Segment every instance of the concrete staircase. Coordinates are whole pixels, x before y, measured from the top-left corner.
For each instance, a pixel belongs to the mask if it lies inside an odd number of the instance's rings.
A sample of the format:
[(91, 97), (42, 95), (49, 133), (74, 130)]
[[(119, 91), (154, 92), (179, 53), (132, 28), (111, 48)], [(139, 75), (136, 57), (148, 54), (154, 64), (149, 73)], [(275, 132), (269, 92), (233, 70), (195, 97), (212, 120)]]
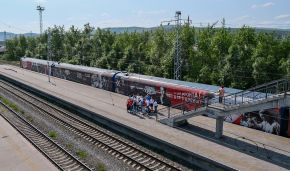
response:
[[(223, 99), (223, 103), (217, 103), (217, 99), (213, 99), (214, 103), (210, 104), (206, 104), (205, 107), (198, 108), (198, 109), (175, 115), (171, 115), (171, 117), (160, 119), (159, 121), (172, 127), (180, 123), (185, 122), (189, 118), (197, 116), (203, 114), (212, 114), (216, 116), (217, 120), (217, 129), (218, 135), (216, 134), (217, 138), (221, 137), (222, 133), (222, 126), (223, 118), (229, 115), (242, 114), (247, 112), (258, 111), (262, 109), (266, 109), (275, 108), (282, 106), (290, 106), (290, 77), (289, 77), (273, 81), (269, 83), (265, 84), (243, 91), (225, 96)], [(170, 113), (167, 115), (170, 116)]]
[(277, 94), (266, 98), (254, 99), (256, 100), (246, 102), (241, 104), (236, 104), (228, 106), (229, 105), (223, 105), (221, 106), (217, 104), (213, 104), (208, 106), (208, 112), (212, 112), (216, 114), (215, 115), (219, 116), (223, 116), (225, 117), (229, 115), (241, 114), (244, 113), (253, 111), (257, 111), (262, 109), (266, 109), (275, 108), (282, 106), (290, 106), (290, 94), (289, 92), (287, 93)]

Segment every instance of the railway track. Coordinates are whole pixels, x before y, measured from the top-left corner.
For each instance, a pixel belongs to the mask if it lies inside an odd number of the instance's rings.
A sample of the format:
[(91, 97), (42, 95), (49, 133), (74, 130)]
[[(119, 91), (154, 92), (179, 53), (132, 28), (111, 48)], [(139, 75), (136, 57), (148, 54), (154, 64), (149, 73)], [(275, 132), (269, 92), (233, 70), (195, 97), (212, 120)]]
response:
[(6, 120), (16, 129), (28, 140), (53, 163), (61, 170), (91, 170), (88, 166), (76, 158), (63, 148), (35, 127), (30, 123), (24, 119), (24, 117), (19, 114), (15, 112), (1, 101), (0, 100), (0, 105), (5, 107), (9, 112), (9, 115), (8, 115), (4, 113), (0, 113), (1, 116)]
[(81, 120), (74, 115), (66, 111), (39, 98), (16, 87), (9, 84), (2, 80), (0, 80), (0, 87), (22, 100), (34, 107), (41, 113), (47, 116), (76, 134), (82, 137), (93, 144), (103, 149), (112, 155), (123, 161), (135, 169), (140, 170), (184, 170), (178, 164), (178, 166), (174, 163), (164, 159), (151, 152), (141, 149), (134, 144), (126, 141), (118, 137), (112, 133), (96, 126), (88, 122)]

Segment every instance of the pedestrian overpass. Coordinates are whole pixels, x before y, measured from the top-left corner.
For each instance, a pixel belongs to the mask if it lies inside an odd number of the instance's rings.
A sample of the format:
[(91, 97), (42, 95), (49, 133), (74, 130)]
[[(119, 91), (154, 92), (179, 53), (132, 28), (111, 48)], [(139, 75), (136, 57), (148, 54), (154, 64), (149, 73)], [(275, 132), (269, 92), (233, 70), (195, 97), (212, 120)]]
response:
[[(222, 103), (218, 103), (218, 98), (207, 99), (205, 96), (205, 102), (203, 107), (193, 109), (195, 110), (188, 111), (182, 110), (184, 105), (188, 105), (190, 102), (184, 102), (170, 107), (166, 107), (159, 110), (160, 117), (159, 122), (166, 124), (173, 127), (179, 123), (183, 123), (189, 118), (190, 118), (204, 114), (210, 114), (216, 116), (216, 131), (215, 138), (221, 138), (223, 131), (223, 124), (224, 118), (230, 115), (240, 114), (248, 112), (257, 111), (263, 109), (268, 109), (275, 108), (283, 106), (290, 106), (290, 77), (285, 77), (287, 78), (280, 79), (242, 91), (224, 96)], [(190, 105), (197, 105), (191, 102)]]

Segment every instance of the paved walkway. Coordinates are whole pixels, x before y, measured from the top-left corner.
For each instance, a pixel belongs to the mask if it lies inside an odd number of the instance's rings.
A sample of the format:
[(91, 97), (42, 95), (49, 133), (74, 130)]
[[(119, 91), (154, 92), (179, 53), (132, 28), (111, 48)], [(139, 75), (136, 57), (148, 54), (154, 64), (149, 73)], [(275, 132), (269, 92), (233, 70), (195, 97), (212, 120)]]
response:
[(30, 170), (37, 171), (46, 171), (48, 170), (50, 171), (59, 170), (45, 157), (29, 142), (16, 130), (2, 117), (0, 115), (0, 170), (5, 171), (32, 171)]
[[(276, 162), (267, 160), (237, 149), (233, 148), (225, 143), (221, 143), (222, 140), (215, 141), (209, 138), (172, 128), (155, 121), (155, 118), (151, 118), (127, 114), (125, 106), (127, 97), (122, 95), (87, 86), (80, 84), (56, 78), (51, 78), (51, 83), (48, 83), (48, 76), (22, 69), (16, 67), (0, 65), (0, 74), (8, 76), (32, 87), (37, 88), (58, 97), (111, 119), (148, 134), (187, 150), (225, 165), (229, 167), (241, 170), (286, 170), (290, 169), (290, 165), (287, 166), (278, 164)], [(225, 123), (224, 132), (231, 131), (237, 134), (243, 134), (246, 136), (250, 133), (255, 141), (262, 141), (266, 144), (273, 145), (280, 148), (270, 149), (270, 150), (287, 158), (290, 160), (289, 154), (290, 150), (290, 139), (273, 135), (231, 124), (231, 126), (227, 126)], [(205, 117), (196, 117), (193, 121), (208, 122), (201, 119)], [(215, 127), (215, 123), (209, 124)]]

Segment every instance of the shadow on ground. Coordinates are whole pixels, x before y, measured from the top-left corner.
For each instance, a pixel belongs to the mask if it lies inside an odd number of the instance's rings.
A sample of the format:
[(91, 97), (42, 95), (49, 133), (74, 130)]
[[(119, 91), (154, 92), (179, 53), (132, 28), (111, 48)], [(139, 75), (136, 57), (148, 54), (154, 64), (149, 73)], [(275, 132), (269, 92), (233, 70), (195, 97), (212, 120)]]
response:
[[(190, 124), (188, 124), (183, 126), (177, 127), (177, 128), (192, 134), (199, 137), (204, 138), (208, 140), (238, 151), (254, 157), (271, 163), (287, 169), (290, 169), (290, 152), (280, 149), (276, 148), (275, 151), (270, 147), (265, 144), (264, 144), (251, 140), (246, 137), (235, 135), (232, 137), (225, 135), (224, 134), (222, 138), (218, 139), (215, 138), (215, 132)], [(286, 154), (282, 154), (277, 151), (282, 151)]]

